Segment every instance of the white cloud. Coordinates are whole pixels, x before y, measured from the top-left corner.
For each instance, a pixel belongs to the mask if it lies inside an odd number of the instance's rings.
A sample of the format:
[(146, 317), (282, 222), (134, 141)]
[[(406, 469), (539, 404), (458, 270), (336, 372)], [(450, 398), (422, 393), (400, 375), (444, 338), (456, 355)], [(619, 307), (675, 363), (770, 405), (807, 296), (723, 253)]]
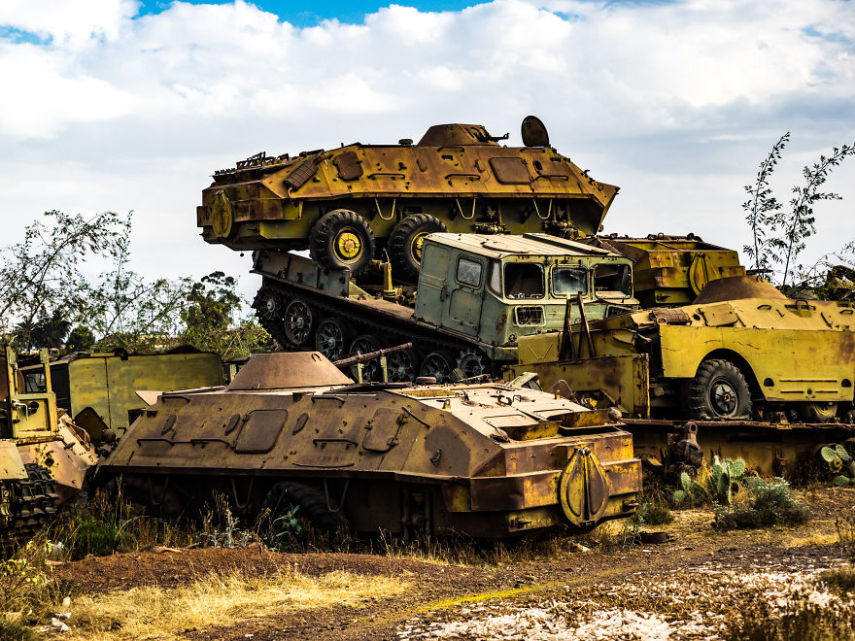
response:
[[(206, 271), (228, 250), (203, 248), (193, 232), (194, 206), (211, 171), (264, 148), (276, 154), (352, 141), (391, 142), (404, 137), (418, 139), (430, 123), (453, 121), (482, 122), (503, 134), (528, 113), (540, 114), (550, 127), (554, 144), (601, 179), (624, 187), (607, 220), (609, 231), (696, 231), (723, 245), (740, 246), (742, 187), (777, 136), (792, 129), (794, 158), (808, 158), (855, 137), (851, 114), (855, 106), (855, 16), (851, 2), (836, 0), (687, 0), (657, 4), (561, 0), (538, 2), (499, 0), (454, 12), (429, 13), (396, 4), (383, 8), (356, 25), (331, 20), (300, 29), (240, 0), (230, 5), (198, 5), (176, 2), (160, 14), (136, 16), (137, 3), (119, 0), (21, 2), (8, 0), (0, 8), (0, 24), (51, 39), (41, 45), (0, 37), (0, 73), (5, 85), (0, 107), (0, 203), (4, 217), (23, 221), (41, 209), (136, 209), (140, 240), (137, 255), (160, 255), (164, 236), (184, 249), (145, 263), (145, 268)], [(815, 253), (855, 235), (851, 212), (853, 173), (845, 167), (829, 184), (846, 196), (849, 209), (823, 205), (836, 231), (816, 240)], [(76, 183), (48, 178), (73, 166)], [(798, 162), (780, 169), (796, 181)]]

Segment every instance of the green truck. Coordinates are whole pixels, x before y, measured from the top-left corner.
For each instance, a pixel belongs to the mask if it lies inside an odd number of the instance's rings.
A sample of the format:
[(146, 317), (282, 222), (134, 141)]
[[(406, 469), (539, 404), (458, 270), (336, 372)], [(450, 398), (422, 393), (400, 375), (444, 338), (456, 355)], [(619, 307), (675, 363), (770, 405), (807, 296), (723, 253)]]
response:
[[(412, 341), (414, 348), (388, 355), (386, 376), (390, 381), (411, 381), (422, 375), (445, 381), (458, 377), (468, 378), (484, 374), (498, 374), (502, 366), (517, 361), (517, 345), (521, 336), (561, 331), (568, 324), (620, 314), (639, 307), (633, 293), (631, 260), (614, 252), (546, 234), (533, 233), (520, 236), (438, 233), (425, 237), (422, 248), (423, 259), (417, 286), (394, 285), (388, 261), (378, 265), (373, 279), (370, 271), (356, 280), (349, 270), (329, 269), (296, 254), (263, 250), (254, 254), (254, 272), (263, 276), (263, 284), (254, 304), (264, 327), (288, 350), (316, 349), (332, 360)], [(380, 361), (365, 364), (362, 376), (373, 381), (383, 379)]]

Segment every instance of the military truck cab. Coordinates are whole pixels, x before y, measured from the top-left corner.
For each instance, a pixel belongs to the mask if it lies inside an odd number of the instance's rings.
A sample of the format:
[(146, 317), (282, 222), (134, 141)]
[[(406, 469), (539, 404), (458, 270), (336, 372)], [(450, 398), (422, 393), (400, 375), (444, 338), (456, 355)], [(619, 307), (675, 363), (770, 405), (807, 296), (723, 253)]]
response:
[(461, 334), (490, 346), (514, 346), (520, 336), (562, 330), (569, 311), (571, 324), (580, 321), (579, 296), (589, 319), (598, 319), (636, 309), (639, 302), (633, 297), (632, 264), (630, 260), (607, 250), (544, 234), (525, 234), (521, 236), (436, 233), (426, 237), (423, 247), (423, 259), (414, 311), (415, 319)]

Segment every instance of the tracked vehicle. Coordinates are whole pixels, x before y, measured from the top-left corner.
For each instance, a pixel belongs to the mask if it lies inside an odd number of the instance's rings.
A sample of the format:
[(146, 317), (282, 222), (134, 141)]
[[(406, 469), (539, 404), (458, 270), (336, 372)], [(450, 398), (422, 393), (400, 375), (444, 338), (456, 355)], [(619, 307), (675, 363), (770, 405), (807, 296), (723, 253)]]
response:
[[(449, 381), (456, 368), (463, 379), (487, 373), (498, 375), (502, 365), (516, 362), (517, 341), (521, 336), (557, 331), (581, 318), (582, 305), (588, 318), (601, 318), (637, 308), (637, 302), (632, 296), (632, 261), (607, 250), (544, 234), (525, 234), (521, 236), (438, 233), (425, 237), (423, 248), (424, 259), (416, 287), (396, 285), (389, 276), (376, 284), (366, 278), (356, 281), (348, 270), (324, 269), (313, 261), (288, 252), (255, 252), (254, 271), (263, 276), (263, 286), (254, 302), (263, 326), (287, 349), (304, 349), (311, 345), (333, 360), (348, 354), (372, 352), (381, 347), (411, 341), (414, 349), (390, 355), (388, 376), (391, 381), (412, 381), (418, 376), (432, 376), (441, 382)], [(365, 378), (381, 379), (377, 361), (366, 365)]]
[(321, 530), (346, 524), (356, 531), (460, 533), (478, 537), (505, 537), (562, 525), (589, 528), (604, 520), (632, 514), (641, 485), (640, 462), (632, 456), (632, 440), (612, 414), (588, 410), (554, 394), (523, 387), (522, 382), (442, 385), (356, 384), (318, 352), (254, 355), (227, 387), (166, 393), (135, 422), (101, 469), (102, 474), (119, 477), (129, 495), (165, 513), (178, 514), (209, 499), (213, 490), (225, 493), (247, 519), (268, 506), (276, 516), (297, 509)]
[(297, 157), (259, 154), (215, 174), (213, 183), (202, 193), (202, 205), (197, 208), (197, 223), (206, 242), (225, 245), (235, 250), (311, 250), (313, 259), (325, 268), (348, 268), (356, 275), (375, 257), (387, 252), (400, 278), (417, 279), (423, 237), (432, 232), (524, 233), (539, 232), (574, 235), (597, 233), (618, 188), (595, 180), (550, 146), (548, 135), (540, 120), (531, 116), (522, 121), (523, 147), (508, 147), (497, 144), (504, 138), (491, 136), (482, 125), (450, 124), (431, 126), (418, 143), (403, 139), (398, 145), (365, 145), (357, 143), (336, 149), (301, 152)]
[(76, 496), (83, 487), (87, 473), (97, 461), (97, 455), (86, 434), (77, 428), (65, 416), (58, 418), (55, 395), (51, 390), (47, 351), (41, 352), (41, 364), (46, 383), (45, 391), (29, 393), (24, 390), (24, 381), (12, 350), (4, 347), (5, 352), (0, 360), (3, 375), (0, 379), (0, 549), (5, 550), (26, 539), (46, 523), (62, 502)]

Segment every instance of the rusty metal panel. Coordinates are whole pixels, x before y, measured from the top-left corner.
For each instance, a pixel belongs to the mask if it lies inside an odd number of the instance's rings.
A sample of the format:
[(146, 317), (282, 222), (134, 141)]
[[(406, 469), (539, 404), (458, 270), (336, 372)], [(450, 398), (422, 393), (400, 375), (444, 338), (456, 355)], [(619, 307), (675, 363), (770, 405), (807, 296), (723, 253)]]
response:
[(503, 158), (495, 157), (490, 159), (489, 163), (495, 174), (498, 181), (505, 184), (527, 184), (531, 182), (531, 176), (525, 163), (521, 158), (512, 157), (508, 158)]
[(343, 180), (348, 181), (357, 179), (362, 175), (363, 171), (360, 159), (354, 150), (349, 150), (343, 152), (334, 158), (333, 163), (338, 170), (339, 177)]
[(288, 417), (288, 411), (284, 409), (270, 409), (266, 410), (254, 410), (249, 412), (244, 419), (243, 425), (235, 442), (234, 449), (236, 453), (245, 454), (259, 454), (268, 452), (274, 447), (284, 427)]

